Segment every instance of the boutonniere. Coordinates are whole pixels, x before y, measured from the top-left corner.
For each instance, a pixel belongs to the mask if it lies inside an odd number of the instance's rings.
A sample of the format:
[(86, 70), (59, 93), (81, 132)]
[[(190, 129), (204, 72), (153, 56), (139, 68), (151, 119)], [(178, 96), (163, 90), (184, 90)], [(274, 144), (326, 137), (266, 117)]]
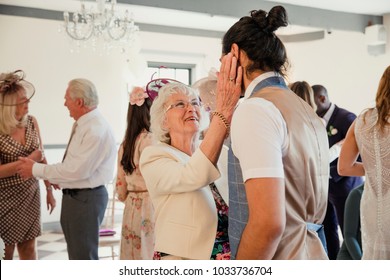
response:
[(328, 131), (327, 130), (328, 136), (333, 136), (337, 134), (338, 132), (337, 128), (336, 128), (331, 125), (330, 124)]

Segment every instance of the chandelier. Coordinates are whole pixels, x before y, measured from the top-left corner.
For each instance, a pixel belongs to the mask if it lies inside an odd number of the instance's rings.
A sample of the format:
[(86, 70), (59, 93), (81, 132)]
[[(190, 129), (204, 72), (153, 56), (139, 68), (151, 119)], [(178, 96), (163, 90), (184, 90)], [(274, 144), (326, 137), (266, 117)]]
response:
[[(95, 49), (99, 44), (103, 44), (103, 48), (107, 51), (114, 47), (121, 47), (123, 52), (126, 47), (131, 47), (139, 30), (138, 26), (134, 25), (134, 20), (130, 17), (128, 9), (125, 11), (124, 15), (120, 14), (116, 9), (117, 0), (96, 0), (97, 6), (97, 11), (94, 11), (85, 7), (84, 1), (81, 1), (81, 10), (73, 13), (64, 12), (64, 28), (68, 36), (75, 42), (78, 47), (90, 43)], [(106, 8), (106, 3), (110, 3), (110, 7)]]

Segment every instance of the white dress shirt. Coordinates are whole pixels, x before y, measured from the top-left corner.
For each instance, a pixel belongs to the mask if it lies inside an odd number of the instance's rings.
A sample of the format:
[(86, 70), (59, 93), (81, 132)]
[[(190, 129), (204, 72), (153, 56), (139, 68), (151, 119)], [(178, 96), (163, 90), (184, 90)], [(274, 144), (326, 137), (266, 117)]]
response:
[(116, 156), (116, 143), (110, 126), (98, 110), (99, 109), (95, 109), (78, 119), (76, 129), (71, 141), (68, 145), (65, 159), (60, 163), (50, 165), (34, 163), (32, 172), (34, 177), (46, 179), (53, 183), (58, 184), (62, 188), (72, 189), (89, 188), (94, 188), (108, 183), (112, 180), (114, 171)]
[(322, 118), (325, 122), (325, 125), (326, 127), (335, 109), (335, 104), (331, 103), (331, 105), (328, 110), (324, 115)]
[(286, 123), (280, 112), (272, 102), (262, 98), (250, 98), (252, 92), (256, 85), (265, 79), (274, 76), (278, 75), (273, 72), (267, 72), (255, 78), (250, 84), (246, 90), (244, 99), (235, 110), (232, 121), (231, 128), (232, 149), (235, 156), (239, 159), (242, 171), (244, 182), (249, 179), (254, 178), (271, 177), (284, 178), (284, 172), (282, 158), (285, 153), (288, 146), (288, 136)]

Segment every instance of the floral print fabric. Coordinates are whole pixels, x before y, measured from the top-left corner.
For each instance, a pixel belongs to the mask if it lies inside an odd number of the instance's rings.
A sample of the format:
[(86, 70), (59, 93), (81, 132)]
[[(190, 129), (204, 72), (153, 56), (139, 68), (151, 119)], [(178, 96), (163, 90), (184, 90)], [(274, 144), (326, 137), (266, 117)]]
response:
[(216, 239), (210, 260), (230, 260), (230, 246), (228, 236), (228, 206), (223, 199), (214, 183), (211, 183), (210, 187), (215, 200), (217, 209), (218, 221)]
[(120, 260), (148, 260), (152, 259), (154, 250), (154, 212), (152, 203), (143, 178), (138, 166), (141, 152), (144, 148), (152, 143), (151, 133), (144, 131), (139, 136), (136, 142), (134, 160), (136, 167), (132, 174), (126, 174), (120, 162), (123, 154), (123, 148), (121, 144), (118, 153), (118, 170), (116, 182), (116, 190), (118, 199), (125, 202), (125, 206), (123, 215), (121, 239)]

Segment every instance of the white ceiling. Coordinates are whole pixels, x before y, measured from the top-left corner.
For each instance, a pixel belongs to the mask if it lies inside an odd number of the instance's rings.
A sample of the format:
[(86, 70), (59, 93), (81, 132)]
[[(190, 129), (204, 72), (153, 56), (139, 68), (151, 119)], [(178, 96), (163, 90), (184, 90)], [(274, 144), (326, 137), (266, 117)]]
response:
[(264, 0), (267, 1), (276, 2), (288, 4), (308, 7), (317, 8), (328, 10), (335, 11), (360, 14), (377, 15), (384, 15), (390, 13), (390, 0), (276, 0), (278, 1)]
[[(280, 0), (276, 1), (272, 0), (266, 0), (264, 1), (275, 2), (300, 6), (323, 9), (333, 11), (361, 14), (376, 15), (382, 15), (390, 13), (390, 0)], [(33, 7), (51, 9), (55, 10), (78, 6), (81, 1), (73, 0), (53, 0), (49, 1), (45, 0), (0, 0), (0, 4), (14, 5), (18, 6)]]
[[(168, 9), (146, 6), (118, 4), (118, 8), (125, 9), (129, 9), (133, 14), (135, 22), (154, 25), (162, 25), (166, 26), (188, 28), (224, 32), (239, 19), (234, 17), (213, 15), (205, 13), (188, 12), (188, 11)], [(364, 14), (380, 16), (386, 14), (390, 14), (390, 0), (280, 0), (277, 2), (269, 0), (264, 0), (271, 2), (283, 4), (288, 4), (321, 9), (351, 13)], [(48, 10), (63, 11), (68, 11), (70, 12), (79, 10), (81, 1), (75, 0), (0, 0), (0, 4), (15, 6), (21, 6)], [(317, 28), (303, 26), (291, 25), (281, 31), (282, 34), (295, 34), (320, 30)], [(94, 1), (85, 1), (87, 7), (95, 6)], [(163, 2), (169, 0), (159, 0)], [(235, 0), (238, 1), (246, 1), (244, 0)]]
[[(272, 0), (265, 0), (265, 1), (295, 5), (307, 7), (318, 8), (327, 10), (361, 14), (378, 15), (382, 15), (390, 13), (390, 0), (280, 0), (276, 1)], [(43, 0), (0, 0), (0, 4), (15, 5), (19, 6), (34, 7), (58, 10), (79, 6), (80, 1), (74, 0), (49, 0), (51, 1)], [(160, 0), (165, 1), (167, 0)]]

